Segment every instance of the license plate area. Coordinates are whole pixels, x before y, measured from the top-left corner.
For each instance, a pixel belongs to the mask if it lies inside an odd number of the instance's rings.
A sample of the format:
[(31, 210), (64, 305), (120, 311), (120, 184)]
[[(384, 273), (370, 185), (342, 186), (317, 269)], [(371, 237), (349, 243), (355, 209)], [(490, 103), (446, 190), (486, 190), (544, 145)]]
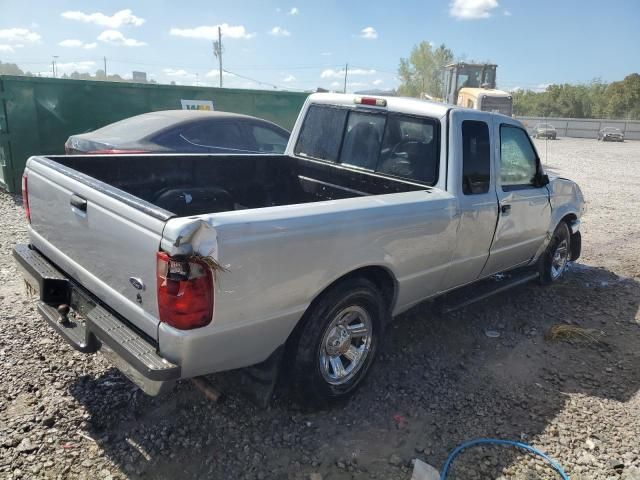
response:
[(54, 268), (37, 252), (33, 250), (27, 245), (17, 245), (14, 250), (14, 256), (25, 281), (27, 292), (34, 295), (39, 298), (42, 302), (56, 307), (62, 304), (69, 304), (71, 299), (71, 284), (63, 275), (63, 274)]

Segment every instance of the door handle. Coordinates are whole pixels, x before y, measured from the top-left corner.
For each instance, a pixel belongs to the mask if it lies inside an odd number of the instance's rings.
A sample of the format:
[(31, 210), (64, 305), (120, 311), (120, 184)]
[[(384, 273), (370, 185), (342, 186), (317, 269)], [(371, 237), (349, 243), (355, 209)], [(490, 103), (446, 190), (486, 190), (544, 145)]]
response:
[(500, 210), (502, 214), (507, 214), (509, 213), (511, 209), (511, 205), (509, 204), (503, 204), (502, 206), (501, 204)]
[(86, 212), (87, 208), (87, 200), (82, 197), (76, 194), (73, 194), (70, 198), (70, 205), (75, 208), (83, 212)]

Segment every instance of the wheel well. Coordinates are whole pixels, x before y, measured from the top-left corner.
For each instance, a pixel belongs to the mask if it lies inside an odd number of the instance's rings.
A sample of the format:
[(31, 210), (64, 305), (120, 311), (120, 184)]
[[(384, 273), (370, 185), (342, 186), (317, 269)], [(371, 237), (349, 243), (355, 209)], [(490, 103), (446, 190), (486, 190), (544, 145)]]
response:
[[(582, 245), (581, 235), (579, 231), (574, 234), (571, 230), (569, 230), (571, 241), (571, 256), (570, 260), (575, 261), (580, 258), (581, 253)], [(577, 216), (574, 214), (568, 214), (563, 217), (561, 221), (566, 223), (570, 227), (571, 223), (577, 220)]]
[(336, 280), (331, 284), (327, 286), (323, 292), (329, 289), (337, 283), (349, 278), (362, 277), (367, 279), (373, 282), (383, 295), (385, 302), (390, 310), (392, 309), (396, 296), (396, 280), (392, 273), (386, 268), (379, 266), (367, 266), (355, 270), (344, 275)]
[(576, 220), (577, 220), (577, 216), (575, 214), (571, 213), (564, 216), (561, 220), (561, 222), (564, 222), (568, 224), (568, 225), (572, 222)]
[(387, 268), (380, 266), (365, 266), (352, 271), (338, 278), (328, 285), (319, 293), (314, 298), (311, 302), (306, 312), (290, 334), (285, 343), (285, 347), (286, 351), (291, 351), (297, 340), (308, 313), (313, 306), (323, 294), (332, 288), (337, 284), (348, 279), (356, 277), (362, 277), (367, 279), (374, 283), (376, 287), (380, 290), (387, 305), (389, 313), (391, 312), (396, 298), (397, 290), (395, 277)]

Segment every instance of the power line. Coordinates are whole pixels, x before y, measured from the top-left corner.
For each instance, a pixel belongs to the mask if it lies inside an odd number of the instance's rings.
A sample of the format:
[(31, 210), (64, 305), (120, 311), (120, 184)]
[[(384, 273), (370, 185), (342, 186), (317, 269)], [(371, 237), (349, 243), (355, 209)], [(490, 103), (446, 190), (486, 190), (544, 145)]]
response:
[(280, 86), (271, 83), (265, 82), (249, 77), (224, 69), (222, 71), (226, 73), (230, 74), (243, 79), (248, 80), (261, 85), (266, 85), (272, 87), (276, 89), (287, 89)]

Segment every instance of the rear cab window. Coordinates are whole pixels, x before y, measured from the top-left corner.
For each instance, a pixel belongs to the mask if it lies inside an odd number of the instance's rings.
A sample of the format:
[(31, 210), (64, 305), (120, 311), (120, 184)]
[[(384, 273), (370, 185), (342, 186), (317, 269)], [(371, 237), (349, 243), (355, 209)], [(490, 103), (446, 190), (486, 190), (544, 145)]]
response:
[(418, 182), (433, 186), (437, 182), (439, 161), (439, 120), (394, 112), (320, 105), (312, 105), (307, 113), (294, 150), (295, 155), (337, 163), (347, 166)]

